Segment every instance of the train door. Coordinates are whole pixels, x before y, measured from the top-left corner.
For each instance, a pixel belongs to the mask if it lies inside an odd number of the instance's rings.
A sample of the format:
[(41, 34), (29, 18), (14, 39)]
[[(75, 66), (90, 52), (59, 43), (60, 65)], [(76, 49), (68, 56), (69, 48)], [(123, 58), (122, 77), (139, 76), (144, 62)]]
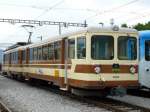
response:
[(138, 54), (137, 56), (138, 48), (137, 50), (138, 46), (137, 43), (138, 41), (136, 37), (137, 37), (137, 34), (133, 35), (133, 34), (128, 35), (126, 34), (119, 34), (117, 40), (117, 48), (116, 46), (117, 52), (117, 61), (118, 67), (117, 65), (112, 68), (118, 68), (119, 68), (117, 72), (116, 70), (117, 74), (116, 78), (115, 76), (116, 80), (118, 75), (119, 78), (118, 79), (119, 79), (126, 82), (132, 81), (137, 82), (138, 80), (138, 74), (136, 69), (138, 62)]
[(140, 61), (139, 68), (140, 66), (139, 73), (140, 74), (139, 77), (141, 85), (146, 87), (149, 88), (150, 88), (150, 40), (146, 40), (144, 39), (140, 41), (140, 46), (141, 44), (140, 49)]

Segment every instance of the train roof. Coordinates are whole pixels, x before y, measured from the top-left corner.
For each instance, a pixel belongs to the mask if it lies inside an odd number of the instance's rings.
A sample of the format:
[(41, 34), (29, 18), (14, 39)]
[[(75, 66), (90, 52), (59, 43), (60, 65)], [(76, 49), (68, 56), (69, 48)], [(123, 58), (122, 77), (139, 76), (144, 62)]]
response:
[[(107, 33), (111, 33), (115, 31), (115, 33), (136, 33), (134, 34), (138, 33), (138, 31), (134, 29), (128, 28), (121, 28), (114, 26), (116, 27), (89, 27), (80, 29), (80, 30), (69, 33), (68, 33), (61, 35), (55, 36), (47, 39), (41, 42), (39, 42), (27, 45), (18, 47), (11, 50), (7, 50), (5, 53), (11, 52), (15, 51), (19, 49), (24, 49), (28, 48), (37, 47), (41, 45), (42, 45), (52, 42), (58, 41), (63, 39), (64, 38), (75, 35), (87, 33), (95, 33), (100, 32)], [(115, 29), (115, 28), (119, 28), (120, 29)]]
[[(77, 31), (71, 32), (72, 33), (68, 33), (61, 35), (55, 36), (47, 39), (41, 42), (36, 43), (28, 46), (29, 47), (34, 47), (44, 44), (51, 42), (52, 42), (56, 41), (61, 40), (64, 38), (75, 35), (87, 33), (95, 33), (99, 32), (108, 33), (114, 32), (114, 31), (113, 28), (114, 27), (102, 27), (104, 28), (100, 27), (86, 27), (88, 28), (83, 28)], [(119, 30), (115, 31), (115, 33), (137, 33), (138, 35), (138, 31), (134, 29), (128, 28), (119, 28)]]
[(142, 30), (144, 31), (139, 31), (140, 38), (141, 37), (150, 37), (150, 30)]

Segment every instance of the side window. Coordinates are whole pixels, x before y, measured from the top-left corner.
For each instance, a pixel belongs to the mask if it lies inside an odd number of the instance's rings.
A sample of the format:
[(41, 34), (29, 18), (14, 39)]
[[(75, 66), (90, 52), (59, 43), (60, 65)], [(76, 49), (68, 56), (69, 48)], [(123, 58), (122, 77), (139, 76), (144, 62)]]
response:
[(68, 58), (73, 59), (75, 58), (75, 39), (72, 39), (68, 40)]
[(42, 48), (40, 47), (38, 47), (38, 60), (41, 60), (42, 58)]
[(19, 57), (18, 52), (17, 50), (16, 54), (15, 58), (16, 56), (16, 65), (18, 62), (18, 55)]
[(59, 42), (55, 42), (54, 45), (54, 51), (55, 59), (58, 60), (59, 60), (61, 56), (60, 52), (62, 51), (60, 51), (61, 43)]
[(37, 60), (37, 48), (33, 48), (33, 59), (36, 60)]
[(77, 58), (80, 59), (85, 59), (86, 55), (86, 38), (84, 37), (79, 37), (81, 38), (77, 38)]
[(146, 61), (150, 61), (150, 40), (146, 40), (148, 41), (145, 41), (145, 59)]
[(33, 60), (33, 48), (30, 48), (30, 61)]
[(25, 56), (26, 58), (25, 54), (26, 56), (25, 49), (22, 53), (22, 60), (25, 61)]
[(6, 55), (4, 53), (3, 57), (3, 61), (5, 65), (6, 58)]
[(53, 60), (54, 54), (54, 44), (52, 43), (48, 45), (48, 60)]
[(48, 47), (47, 46), (43, 46), (42, 53), (43, 60), (47, 60), (48, 58)]
[(11, 61), (13, 65), (14, 59), (14, 53), (11, 53)]

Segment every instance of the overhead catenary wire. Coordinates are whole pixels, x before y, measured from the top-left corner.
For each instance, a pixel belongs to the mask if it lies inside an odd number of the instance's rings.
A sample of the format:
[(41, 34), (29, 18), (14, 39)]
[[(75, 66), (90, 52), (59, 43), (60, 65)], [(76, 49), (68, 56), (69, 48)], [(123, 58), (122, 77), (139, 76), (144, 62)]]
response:
[(51, 10), (57, 6), (63, 3), (65, 1), (63, 0), (60, 1), (52, 6), (43, 11), (40, 15), (36, 17), (36, 19), (44, 15)]
[(85, 20), (90, 19), (97, 16), (108, 13), (112, 12), (127, 6), (139, 1), (140, 0), (133, 0), (124, 4), (110, 9), (102, 11), (98, 11), (97, 13), (92, 16), (85, 18)]

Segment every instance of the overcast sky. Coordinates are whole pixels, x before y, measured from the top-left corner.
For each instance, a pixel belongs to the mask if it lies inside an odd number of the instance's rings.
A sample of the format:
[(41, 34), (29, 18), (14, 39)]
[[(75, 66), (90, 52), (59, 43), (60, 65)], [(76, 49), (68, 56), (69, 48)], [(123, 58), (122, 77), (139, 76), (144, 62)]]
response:
[[(150, 19), (150, 0), (0, 0), (0, 18), (11, 19), (28, 19), (56, 21), (77, 22), (84, 22), (84, 20), (86, 20), (89, 26), (96, 26), (100, 25), (98, 23), (102, 22), (106, 25), (104, 26), (109, 26), (110, 24), (110, 19), (112, 19), (113, 18), (116, 25), (119, 25), (123, 23), (127, 23), (129, 25), (133, 25), (139, 22), (144, 23), (149, 21)], [(27, 41), (28, 37), (28, 32), (20, 25), (24, 25), (22, 24), (21, 24), (0, 23), (0, 43), (14, 43), (20, 41)], [(37, 37), (42, 35), (44, 40), (45, 39), (52, 37), (50, 36), (58, 35), (58, 26), (39, 26), (35, 25), (35, 27), (33, 31), (32, 41), (37, 41), (41, 40)], [(63, 33), (70, 31), (78, 29), (76, 28), (70, 27), (68, 28), (62, 28), (62, 33)]]

